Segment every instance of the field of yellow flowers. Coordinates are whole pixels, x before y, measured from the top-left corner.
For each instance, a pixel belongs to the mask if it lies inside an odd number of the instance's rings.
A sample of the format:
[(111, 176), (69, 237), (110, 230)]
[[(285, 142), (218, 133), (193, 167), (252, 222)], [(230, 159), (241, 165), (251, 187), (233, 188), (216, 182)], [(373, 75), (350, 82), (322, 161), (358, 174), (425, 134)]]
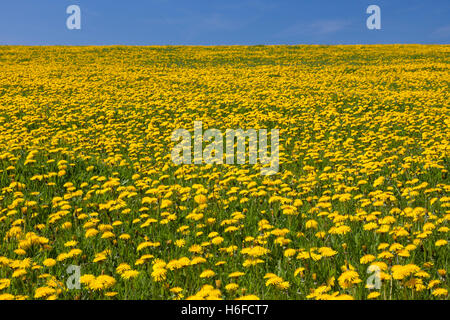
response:
[[(450, 115), (449, 98), (450, 46), (390, 45), (376, 46), (83, 47), (0, 47), (0, 299), (448, 299), (449, 278), (450, 160)], [(180, 127), (192, 131), (194, 121), (202, 121), (204, 128), (280, 129), (280, 169), (276, 175), (261, 176), (259, 165), (176, 165), (171, 161), (172, 131)]]

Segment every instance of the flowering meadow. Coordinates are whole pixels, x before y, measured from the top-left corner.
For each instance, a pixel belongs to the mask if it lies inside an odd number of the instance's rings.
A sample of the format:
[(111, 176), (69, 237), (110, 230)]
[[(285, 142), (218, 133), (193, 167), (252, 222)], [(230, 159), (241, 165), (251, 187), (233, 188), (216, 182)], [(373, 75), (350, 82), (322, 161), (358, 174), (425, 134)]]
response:
[[(364, 46), (94, 47), (0, 47), (0, 299), (448, 299), (449, 280), (450, 160), (450, 45), (376, 45)], [(182, 127), (192, 132), (194, 121), (202, 121), (204, 129), (279, 129), (279, 171), (272, 175), (260, 175), (261, 164), (173, 164), (171, 132)]]

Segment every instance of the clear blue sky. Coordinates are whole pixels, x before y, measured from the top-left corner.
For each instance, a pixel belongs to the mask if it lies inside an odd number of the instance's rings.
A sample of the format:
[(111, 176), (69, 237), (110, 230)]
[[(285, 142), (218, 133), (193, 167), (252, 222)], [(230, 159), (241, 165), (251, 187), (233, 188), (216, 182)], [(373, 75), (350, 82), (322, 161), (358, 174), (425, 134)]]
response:
[[(423, 43), (450, 44), (450, 0), (392, 0), (388, 1), (332, 0), (127, 0), (1, 0), (0, 9), (0, 45), (186, 45), (320, 44)], [(66, 7), (75, 3), (81, 7), (81, 30), (68, 30), (66, 26)], [(371, 3), (381, 7), (381, 30), (368, 30), (366, 26), (367, 13), (366, 9)]]

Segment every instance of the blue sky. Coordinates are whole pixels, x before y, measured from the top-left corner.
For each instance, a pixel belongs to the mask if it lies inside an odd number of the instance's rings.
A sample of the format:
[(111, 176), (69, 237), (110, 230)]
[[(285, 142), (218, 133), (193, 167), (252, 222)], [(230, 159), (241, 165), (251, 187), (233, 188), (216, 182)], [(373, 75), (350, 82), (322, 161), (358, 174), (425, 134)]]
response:
[[(350, 0), (153, 0), (78, 0), (2, 0), (0, 6), (0, 45), (203, 45), (245, 45), (268, 44), (362, 44), (385, 43), (433, 43), (450, 44), (450, 0), (423, 1), (411, 0), (370, 1)], [(72, 4), (80, 5), (81, 11), (81, 30), (68, 30), (66, 26), (67, 13), (66, 8)], [(367, 30), (366, 20), (369, 16), (365, 9), (372, 4), (378, 5), (381, 9), (381, 30)]]

